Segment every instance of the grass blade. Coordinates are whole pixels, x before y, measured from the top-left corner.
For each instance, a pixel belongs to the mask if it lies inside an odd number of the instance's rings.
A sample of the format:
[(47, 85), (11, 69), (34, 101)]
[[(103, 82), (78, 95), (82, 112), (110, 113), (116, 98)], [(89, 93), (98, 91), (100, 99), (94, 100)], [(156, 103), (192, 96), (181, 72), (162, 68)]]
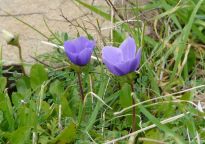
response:
[(186, 46), (186, 44), (188, 40), (191, 29), (196, 15), (201, 5), (204, 0), (199, 0), (191, 15), (187, 25), (186, 25), (182, 31), (181, 35), (179, 37), (175, 42), (175, 45), (173, 45), (177, 48), (177, 52), (178, 51), (176, 56), (174, 68), (171, 76), (171, 81), (172, 81), (176, 74), (177, 68), (180, 62), (184, 52), (184, 50)]

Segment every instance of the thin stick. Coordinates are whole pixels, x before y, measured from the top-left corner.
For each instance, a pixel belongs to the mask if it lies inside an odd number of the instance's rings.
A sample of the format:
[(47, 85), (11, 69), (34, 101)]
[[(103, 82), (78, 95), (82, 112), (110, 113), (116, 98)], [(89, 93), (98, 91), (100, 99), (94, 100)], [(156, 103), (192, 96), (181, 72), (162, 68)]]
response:
[(56, 67), (53, 67), (38, 59), (30, 55), (31, 58), (40, 63), (47, 67), (54, 68)]
[(165, 144), (165, 142), (153, 139), (147, 138), (139, 138), (139, 141), (143, 141), (147, 142), (145, 141), (152, 143)]
[(112, 0), (106, 0), (106, 3), (112, 7), (114, 11), (118, 16), (121, 20), (126, 20), (124, 18), (118, 11), (111, 1)]
[(33, 132), (32, 137), (32, 144), (37, 144), (37, 136), (36, 132)]
[(62, 105), (60, 103), (59, 105), (58, 118), (58, 126), (59, 130), (63, 130), (62, 129), (61, 117), (62, 115)]
[[(112, 28), (114, 25), (114, 18), (115, 16), (114, 9), (111, 5), (111, 22)], [(111, 36), (110, 34), (111, 38), (111, 43), (113, 43), (113, 29), (109, 29), (111, 30)]]

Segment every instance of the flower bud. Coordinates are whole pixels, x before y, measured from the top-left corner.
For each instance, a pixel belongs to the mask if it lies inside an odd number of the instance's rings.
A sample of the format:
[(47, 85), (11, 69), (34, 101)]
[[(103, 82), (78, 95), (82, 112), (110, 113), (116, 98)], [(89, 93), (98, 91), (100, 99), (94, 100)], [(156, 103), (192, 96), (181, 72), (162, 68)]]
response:
[(65, 52), (70, 61), (74, 64), (80, 66), (84, 66), (90, 62), (88, 61), (90, 61), (93, 50), (95, 47), (95, 41), (91, 40), (89, 40), (86, 38), (82, 36), (80, 37), (79, 37), (75, 39), (68, 41), (64, 42), (64, 46)]
[(3, 37), (6, 41), (8, 45), (18, 46), (17, 47), (19, 46), (19, 36), (18, 35), (14, 35), (11, 33), (5, 30), (2, 30), (2, 35)]

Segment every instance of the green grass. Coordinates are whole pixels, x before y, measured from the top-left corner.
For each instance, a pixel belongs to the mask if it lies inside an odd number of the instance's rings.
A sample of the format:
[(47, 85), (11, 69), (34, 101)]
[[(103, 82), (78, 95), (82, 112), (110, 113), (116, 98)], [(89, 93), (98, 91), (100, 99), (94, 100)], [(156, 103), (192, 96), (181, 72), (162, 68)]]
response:
[[(47, 65), (38, 64), (34, 64), (29, 75), (20, 77), (14, 74), (17, 91), (13, 92), (12, 96), (8, 96), (6, 89), (6, 79), (0, 76), (0, 143), (13, 143), (17, 144), (28, 143), (89, 143), (109, 143), (116, 142), (121, 144), (128, 143), (133, 137), (136, 137), (136, 143), (148, 144), (155, 143), (173, 143), (186, 144), (205, 143), (204, 119), (205, 115), (200, 106), (204, 107), (203, 98), (205, 90), (205, 75), (204, 70), (205, 66), (204, 62), (205, 54), (204, 48), (205, 42), (205, 25), (204, 21), (205, 17), (205, 2), (201, 0), (154, 0), (143, 6), (133, 3), (129, 9), (135, 17), (134, 22), (122, 22), (121, 17), (115, 16), (114, 21), (115, 29), (112, 29), (113, 37), (104, 36), (99, 29), (100, 24), (95, 27), (100, 35), (103, 42), (108, 43), (113, 40), (113, 45), (118, 46), (125, 39), (128, 34), (134, 38), (138, 46), (142, 48), (142, 58), (141, 65), (136, 75), (134, 86), (135, 91), (134, 95), (130, 91), (130, 87), (126, 80), (122, 78), (117, 78), (108, 72), (102, 62), (92, 60), (89, 65), (84, 68), (83, 77), (83, 86), (87, 97), (86, 101), (83, 105), (80, 98), (76, 74), (70, 66), (68, 61), (62, 49), (54, 49), (54, 52), (38, 56), (37, 59)], [(45, 21), (46, 26), (52, 34), (49, 38), (28, 24), (17, 18), (17, 19), (33, 29), (53, 43), (60, 45), (66, 40), (77, 36), (71, 36), (65, 32), (59, 33), (52, 32), (52, 30)], [(91, 11), (103, 19), (110, 21), (112, 16), (102, 8), (88, 4), (85, 0), (73, 0), (83, 8)], [(132, 119), (131, 109), (132, 110), (131, 98), (132, 94), (136, 99), (137, 128), (136, 132), (131, 133)], [(145, 12), (151, 12), (154, 10), (157, 14), (152, 17), (139, 17), (139, 14)], [(97, 45), (94, 55), (101, 60), (101, 46)], [(144, 36), (144, 28), (151, 28), (151, 33)], [(91, 38), (94, 37), (87, 31), (81, 35), (87, 35)]]

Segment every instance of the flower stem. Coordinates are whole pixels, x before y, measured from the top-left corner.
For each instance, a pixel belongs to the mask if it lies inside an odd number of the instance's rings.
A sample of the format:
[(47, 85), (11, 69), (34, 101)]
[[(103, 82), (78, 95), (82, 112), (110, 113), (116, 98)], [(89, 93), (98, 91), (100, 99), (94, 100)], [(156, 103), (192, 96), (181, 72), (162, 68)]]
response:
[(84, 94), (82, 82), (81, 73), (79, 72), (77, 72), (78, 80), (79, 87), (80, 89), (80, 93), (82, 101), (82, 110), (80, 114), (80, 117), (78, 126), (80, 126), (82, 121), (84, 118), (85, 111), (84, 102), (85, 95)]
[(84, 102), (84, 98), (85, 96), (84, 95), (82, 83), (81, 73), (79, 72), (77, 72), (78, 80), (79, 85), (80, 89), (80, 93), (82, 101), (83, 104)]
[(78, 127), (80, 127), (85, 115), (85, 107), (83, 103), (82, 107), (82, 111), (81, 111), (79, 120)]
[[(136, 110), (134, 106), (132, 109), (132, 132), (136, 131)], [(133, 94), (134, 92), (134, 84), (132, 80), (131, 82), (131, 90)], [(135, 99), (131, 93), (132, 99), (132, 105), (135, 105), (136, 104)]]
[(22, 49), (20, 44), (18, 44), (18, 47), (17, 45), (19, 52), (19, 58), (21, 62), (22, 67), (22, 71), (25, 76), (26, 74), (23, 64), (24, 62), (22, 54)]

